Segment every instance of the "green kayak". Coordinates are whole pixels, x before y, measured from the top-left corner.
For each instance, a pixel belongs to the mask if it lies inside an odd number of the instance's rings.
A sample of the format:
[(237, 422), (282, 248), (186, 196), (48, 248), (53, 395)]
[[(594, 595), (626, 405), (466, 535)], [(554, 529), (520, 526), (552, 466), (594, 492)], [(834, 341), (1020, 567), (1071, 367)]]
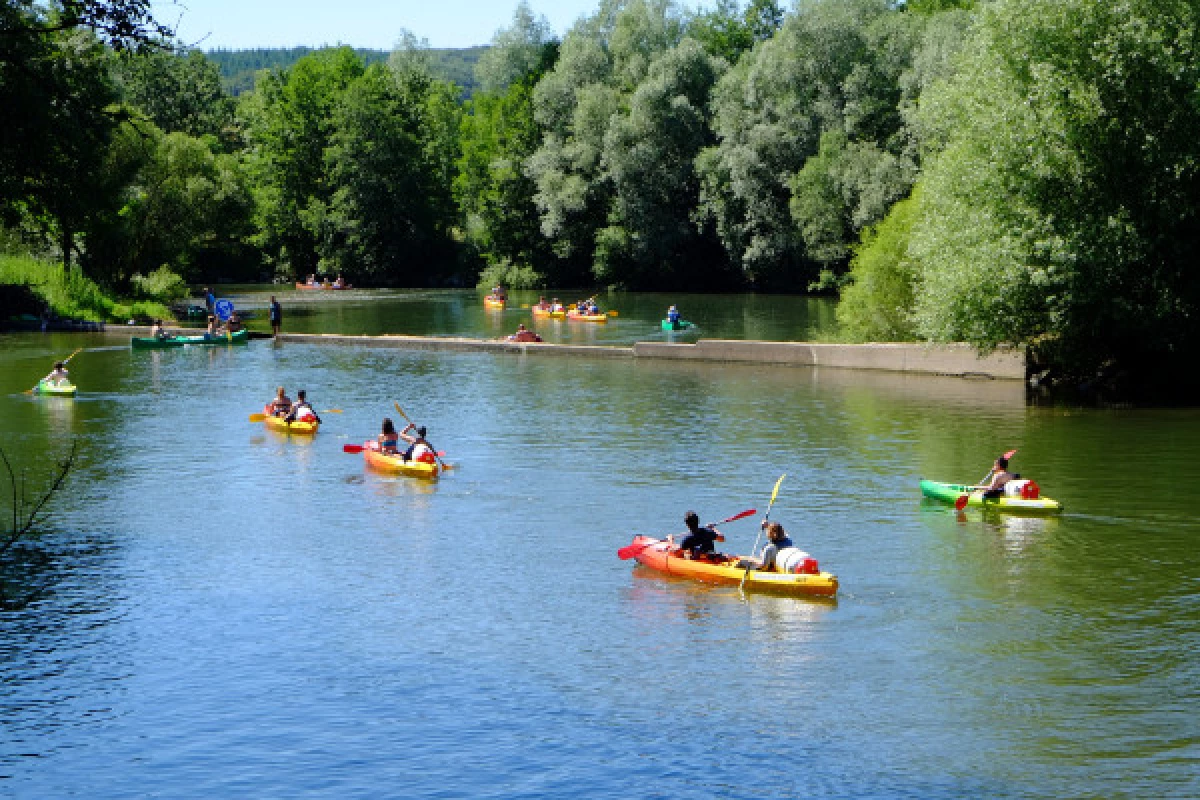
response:
[(1047, 497), (1006, 496), (995, 498), (983, 498), (981, 490), (974, 490), (969, 486), (920, 480), (921, 491), (924, 496), (947, 503), (954, 504), (964, 493), (968, 498), (966, 506), (1013, 513), (1038, 514), (1050, 514), (1062, 512), (1062, 503)]
[(694, 327), (694, 324), (689, 321), (683, 320), (682, 319), (673, 321), (664, 318), (661, 322), (661, 326), (663, 330), (672, 331), (676, 331), (688, 329)]
[(75, 396), (77, 392), (77, 387), (71, 383), (57, 384), (47, 383), (43, 381), (37, 384), (32, 391), (35, 394), (71, 397)]
[(231, 334), (161, 337), (132, 337), (130, 346), (134, 349), (148, 349), (182, 347), (188, 345), (220, 345), (246, 343), (249, 339), (249, 332), (247, 328)]

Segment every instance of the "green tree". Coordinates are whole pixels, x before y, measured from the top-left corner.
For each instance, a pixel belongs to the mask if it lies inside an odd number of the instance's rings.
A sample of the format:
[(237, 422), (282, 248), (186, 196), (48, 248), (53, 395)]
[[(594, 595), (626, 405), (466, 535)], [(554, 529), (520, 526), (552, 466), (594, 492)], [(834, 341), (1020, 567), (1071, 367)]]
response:
[(1200, 340), (1200, 284), (1192, 267), (1200, 234), (1200, 137), (1200, 53), (1196, 52), (1196, 4), (1137, 1), (1115, 7), (1078, 0), (1050, 4), (1026, 0), (1010, 0), (981, 7), (978, 25), (953, 80), (934, 84), (922, 97), (920, 118), (930, 152), (908, 252), (918, 271), (914, 312), (918, 333), (933, 340), (965, 339), (987, 347), (1003, 342), (1038, 342), (1061, 363), (1087, 369), (1108, 361), (1142, 372), (1195, 357)]
[(237, 144), (235, 104), (222, 88), (218, 67), (200, 52), (194, 50), (181, 54), (165, 51), (127, 55), (118, 61), (117, 75), (127, 103), (140, 111), (161, 130), (167, 133), (181, 132), (193, 137), (210, 136), (228, 150)]

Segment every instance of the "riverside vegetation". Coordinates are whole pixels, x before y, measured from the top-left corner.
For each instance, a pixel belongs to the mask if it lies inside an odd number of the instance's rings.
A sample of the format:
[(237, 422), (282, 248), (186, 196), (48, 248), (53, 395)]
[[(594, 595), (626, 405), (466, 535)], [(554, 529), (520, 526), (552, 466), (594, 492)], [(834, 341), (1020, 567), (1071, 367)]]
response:
[(260, 72), (253, 88), (231, 97), (213, 60), (177, 46), (141, 0), (9, 3), (0, 12), (0, 101), (21, 124), (0, 131), (0, 209), (4, 223), (29, 248), (120, 292), (162, 267), (190, 282), (339, 273), (357, 285), (460, 285), (501, 281), (517, 286), (609, 285), (628, 288), (839, 292), (844, 335), (855, 340), (969, 341), (984, 350), (1003, 344), (1027, 345), (1055, 374), (1159, 394), (1193, 377), (1200, 335), (1200, 283), (1194, 265), (1200, 203), (1200, 58), (1197, 53), (1199, 2), (1051, 0), (813, 0), (788, 11), (772, 0), (722, 0), (701, 13), (665, 0), (604, 0), (559, 40), (524, 2), (475, 65), (473, 93), (437, 77), (423, 44), (407, 32), (384, 63), (343, 47), (313, 51), (289, 66)]

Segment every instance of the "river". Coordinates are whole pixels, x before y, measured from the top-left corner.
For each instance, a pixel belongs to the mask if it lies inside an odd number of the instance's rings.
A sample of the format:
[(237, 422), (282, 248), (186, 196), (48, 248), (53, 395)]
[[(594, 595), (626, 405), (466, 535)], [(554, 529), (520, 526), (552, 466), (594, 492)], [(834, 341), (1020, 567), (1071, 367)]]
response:
[[(1200, 411), (1027, 408), (1018, 383), (817, 369), (396, 350), (255, 341), (245, 346), (137, 352), (112, 335), (10, 334), (0, 338), (0, 448), (36, 489), (73, 439), (80, 442), (78, 462), (35, 544), (50, 560), (37, 574), (50, 590), (26, 610), (0, 613), (1, 794), (19, 797), (789, 797), (1200, 797)], [(778, 476), (786, 474), (771, 516), (842, 582), (836, 603), (758, 595), (657, 577), (615, 557), (634, 534), (679, 532), (688, 508), (707, 521), (766, 506)], [(977, 480), (999, 452), (1014, 448), (1013, 466), (1066, 505), (1059, 519), (957, 513), (919, 497), (917, 479)], [(456, 467), (435, 483), (375, 475), (341, 447), (374, 435), (397, 400)], [(308, 391), (326, 421), (315, 440), (277, 435), (248, 420), (279, 384)], [(375, 332), (395, 310), (353, 311), (371, 298), (321, 299), (323, 311), (284, 319), (352, 332)], [(82, 393), (73, 401), (22, 394), (55, 360), (82, 346), (69, 368)], [(727, 525), (725, 550), (749, 552), (758, 526), (751, 519)], [(646, 297), (643, 323), (663, 303)]]

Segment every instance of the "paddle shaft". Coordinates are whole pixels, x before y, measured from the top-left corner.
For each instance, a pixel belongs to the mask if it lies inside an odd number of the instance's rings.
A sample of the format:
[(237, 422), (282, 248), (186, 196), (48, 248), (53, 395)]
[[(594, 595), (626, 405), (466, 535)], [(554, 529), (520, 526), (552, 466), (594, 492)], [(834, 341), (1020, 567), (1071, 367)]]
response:
[[(782, 483), (787, 473), (780, 476), (774, 487), (767, 510), (765, 514), (750, 555), (750, 559), (754, 557), (754, 553), (757, 549), (757, 544), (763, 530), (768, 522), (770, 513)], [(748, 563), (738, 590), (741, 591), (748, 576), (751, 566), (749, 562)]]

